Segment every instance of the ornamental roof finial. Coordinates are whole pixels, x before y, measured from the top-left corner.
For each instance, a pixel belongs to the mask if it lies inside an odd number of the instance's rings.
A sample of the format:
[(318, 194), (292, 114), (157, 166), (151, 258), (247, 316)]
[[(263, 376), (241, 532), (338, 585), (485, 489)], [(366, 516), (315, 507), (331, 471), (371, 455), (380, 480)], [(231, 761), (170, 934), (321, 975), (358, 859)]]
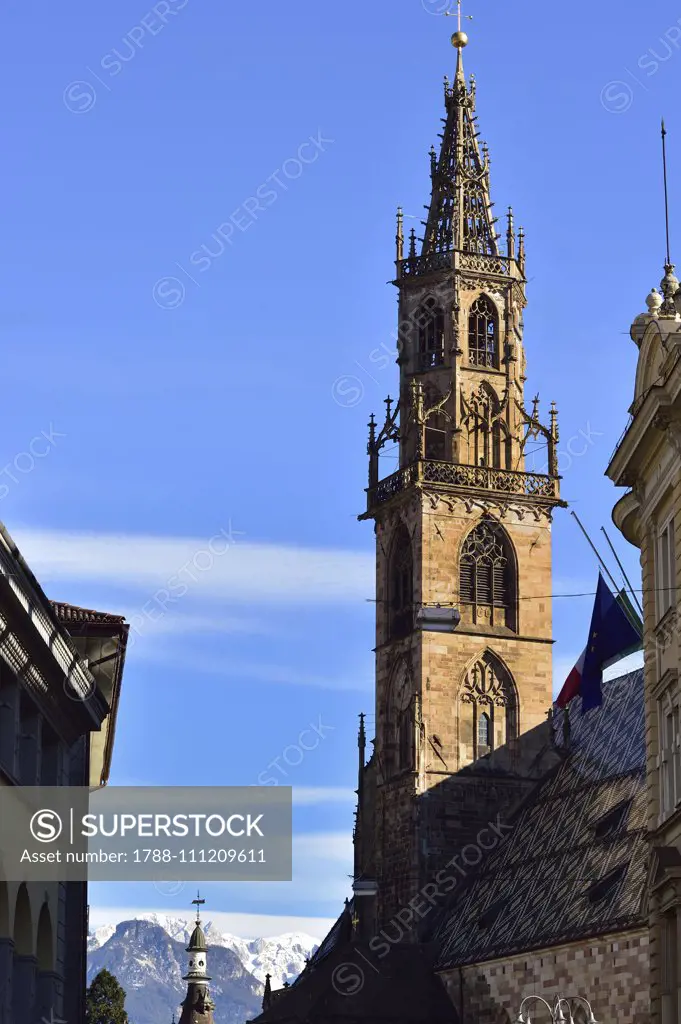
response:
[(661, 124), (661, 132), (664, 194), (666, 251), (664, 268), (665, 275), (661, 283), (661, 288), (664, 298), (658, 314), (663, 318), (676, 319), (677, 313), (674, 299), (679, 289), (679, 283), (674, 274), (674, 266), (671, 262), (670, 251), (669, 216), (666, 153), (666, 130), (663, 118)]
[[(462, 0), (456, 0), (448, 14), (457, 18), (457, 31), (452, 34), (451, 41), (458, 54), (456, 76), (451, 88), (445, 87), (446, 115), (438, 154), (431, 151), (431, 194), (421, 251), (422, 256), (446, 260), (445, 254), (457, 251), (487, 256), (499, 256), (498, 240), (491, 211), (489, 172), (490, 161), (487, 148), (481, 140), (475, 116), (475, 83), (473, 78), (468, 89), (463, 72), (462, 52), (469, 40), (462, 28), (463, 19), (472, 17), (461, 13)], [(469, 216), (466, 211), (476, 210), (475, 216)]]
[[(462, 29), (462, 15), (461, 8), (462, 0), (456, 0), (457, 8), (456, 12), (450, 11), (445, 12), (448, 16), (457, 16), (457, 30), (451, 37), (451, 43), (457, 50), (457, 59), (456, 80), (463, 80), (463, 74), (462, 51), (468, 42), (468, 36)], [(464, 15), (469, 20), (473, 19), (471, 15)]]

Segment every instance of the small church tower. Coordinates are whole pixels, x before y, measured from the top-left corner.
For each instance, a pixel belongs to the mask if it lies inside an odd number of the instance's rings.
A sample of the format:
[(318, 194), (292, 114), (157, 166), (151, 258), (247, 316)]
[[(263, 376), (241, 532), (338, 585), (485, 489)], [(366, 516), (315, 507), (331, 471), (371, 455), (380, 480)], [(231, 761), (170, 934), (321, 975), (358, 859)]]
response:
[(210, 997), (208, 985), (210, 978), (207, 972), (207, 945), (205, 935), (201, 926), (200, 909), (206, 902), (198, 896), (192, 903), (197, 907), (195, 927), (186, 950), (189, 955), (188, 971), (183, 980), (187, 981), (188, 985), (187, 995), (184, 1001), (179, 1024), (214, 1024), (213, 1011), (215, 1007)]
[[(475, 80), (464, 78), (462, 52), (468, 40), (459, 27), (451, 39), (458, 55), (454, 81), (444, 80), (445, 109), (440, 151), (430, 151), (431, 194), (420, 245), (414, 229), (405, 245), (403, 210), (397, 212), (395, 285), (398, 290), (399, 401), (386, 400), (385, 423), (369, 422), (369, 480), (367, 509), (360, 518), (374, 520), (376, 541), (376, 733), (374, 751), (360, 784), (355, 849), (355, 892), (365, 934), (393, 918), (489, 820), (490, 807), (511, 803), (523, 793), (513, 760), (517, 737), (543, 725), (552, 701), (551, 526), (554, 508), (560, 504), (557, 411), (551, 404), (547, 423), (540, 418), (539, 398), (525, 403), (526, 360), (523, 339), (523, 311), (526, 305), (525, 240), (509, 207), (503, 239), (497, 232), (490, 192), (490, 156), (477, 128)], [(460, 623), (448, 633), (433, 629), (434, 620), (445, 621), (459, 611)], [(384, 477), (380, 459), (385, 453), (397, 458), (397, 468)], [(506, 769), (496, 773), (489, 756), (504, 750)]]

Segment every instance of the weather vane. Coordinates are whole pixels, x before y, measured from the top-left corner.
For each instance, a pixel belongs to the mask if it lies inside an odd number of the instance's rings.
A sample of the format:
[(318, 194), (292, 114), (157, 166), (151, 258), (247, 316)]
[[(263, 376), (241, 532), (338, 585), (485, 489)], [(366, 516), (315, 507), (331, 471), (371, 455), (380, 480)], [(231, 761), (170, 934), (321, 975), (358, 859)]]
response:
[(206, 902), (206, 900), (200, 897), (200, 892), (197, 892), (197, 898), (192, 901), (192, 905), (197, 905), (197, 923), (200, 919), (200, 912), (201, 908)]
[(456, 4), (457, 8), (456, 12), (452, 11), (446, 11), (445, 14), (447, 16), (456, 16), (458, 20), (458, 31), (461, 32), (461, 25), (462, 17), (468, 20), (472, 20), (473, 16), (471, 15), (462, 15), (461, 8), (462, 0), (456, 0)]

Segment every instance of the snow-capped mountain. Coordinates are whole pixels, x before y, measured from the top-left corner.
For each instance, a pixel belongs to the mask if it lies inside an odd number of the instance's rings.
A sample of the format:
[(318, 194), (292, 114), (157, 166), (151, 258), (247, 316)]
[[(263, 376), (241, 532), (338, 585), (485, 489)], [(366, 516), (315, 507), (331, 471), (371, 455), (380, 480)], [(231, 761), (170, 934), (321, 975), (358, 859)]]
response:
[[(88, 981), (104, 967), (116, 975), (127, 994), (126, 1004), (130, 1021), (136, 1024), (166, 1024), (186, 994), (186, 984), (181, 980), (187, 966), (185, 949), (194, 927), (193, 920), (149, 913), (131, 921), (105, 925), (90, 933), (88, 941)], [(208, 920), (203, 926), (209, 948), (211, 991), (218, 1006), (216, 1017), (217, 1024), (239, 1024), (258, 1013), (265, 975), (270, 973), (273, 988), (280, 988), (286, 981), (291, 982), (304, 968), (306, 960), (318, 946), (316, 940), (302, 933), (289, 933), (278, 936), (248, 940), (221, 931)]]
[[(91, 950), (88, 956), (88, 985), (103, 967), (113, 973), (126, 993), (126, 1008), (130, 1024), (169, 1024), (174, 1013), (177, 1020), (188, 988), (183, 978), (187, 968), (186, 943), (176, 941), (159, 925), (144, 920), (134, 920), (120, 923), (114, 933), (101, 947)], [(263, 986), (243, 965), (237, 955), (230, 948), (212, 947), (210, 953), (211, 993), (216, 1003), (215, 1024), (242, 1024), (260, 1013)]]

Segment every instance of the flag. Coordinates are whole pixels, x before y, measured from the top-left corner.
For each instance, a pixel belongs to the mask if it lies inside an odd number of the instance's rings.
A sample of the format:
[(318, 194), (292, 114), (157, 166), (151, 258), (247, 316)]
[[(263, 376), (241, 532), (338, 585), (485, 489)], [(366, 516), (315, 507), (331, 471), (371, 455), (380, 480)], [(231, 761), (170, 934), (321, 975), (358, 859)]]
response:
[(601, 706), (603, 670), (628, 655), (642, 649), (642, 623), (625, 594), (614, 597), (599, 572), (597, 591), (590, 626), (588, 643), (566, 680), (555, 704), (564, 709), (572, 698), (578, 695), (582, 696), (582, 712)]

